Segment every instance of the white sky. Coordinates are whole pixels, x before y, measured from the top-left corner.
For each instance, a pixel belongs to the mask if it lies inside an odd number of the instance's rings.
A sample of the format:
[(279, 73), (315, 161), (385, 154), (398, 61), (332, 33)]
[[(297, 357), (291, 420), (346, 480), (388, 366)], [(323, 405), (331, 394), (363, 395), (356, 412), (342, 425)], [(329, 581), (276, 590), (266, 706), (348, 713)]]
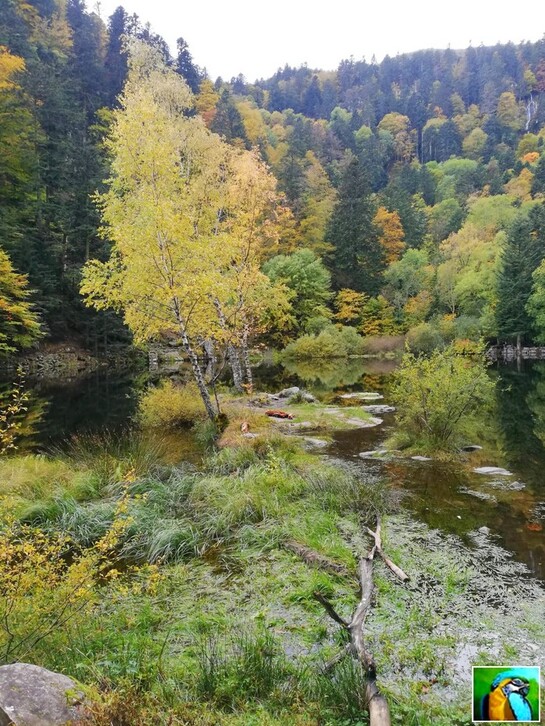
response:
[[(285, 63), (295, 67), (307, 62), (309, 67), (333, 71), (341, 60), (353, 56), (357, 60), (365, 57), (369, 62), (374, 53), (379, 62), (384, 56), (427, 48), (463, 48), (472, 45), (539, 40), (545, 32), (545, 3), (541, 0), (527, 0), (521, 4), (498, 0), (458, 0), (454, 3), (435, 0), (324, 0), (322, 5), (306, 0), (270, 0), (267, 4), (254, 0), (190, 0), (187, 4), (172, 0), (100, 0), (100, 14), (105, 21), (120, 3), (129, 14), (136, 13), (143, 22), (150, 21), (153, 30), (163, 36), (175, 54), (177, 38), (181, 36), (187, 41), (194, 60), (201, 67), (206, 67), (212, 80), (221, 75), (226, 81), (242, 72), (248, 81), (269, 77)], [(87, 0), (89, 10), (96, 10), (96, 0)]]

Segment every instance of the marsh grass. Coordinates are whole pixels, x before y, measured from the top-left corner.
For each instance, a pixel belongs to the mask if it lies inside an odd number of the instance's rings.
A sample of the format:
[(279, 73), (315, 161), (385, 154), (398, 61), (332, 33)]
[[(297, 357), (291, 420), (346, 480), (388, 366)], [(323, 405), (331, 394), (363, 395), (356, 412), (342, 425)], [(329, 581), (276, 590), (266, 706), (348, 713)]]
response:
[(129, 475), (132, 479), (147, 475), (160, 467), (165, 457), (165, 442), (159, 437), (151, 437), (142, 431), (130, 428), (123, 431), (115, 432), (106, 430), (97, 434), (84, 434), (72, 437), (65, 447), (55, 452), (78, 469), (88, 469), (96, 478), (97, 486), (102, 488), (122, 480)]
[(289, 705), (288, 693), (292, 686), (295, 673), (282, 651), (278, 642), (266, 631), (254, 633), (244, 632), (221, 641), (216, 637), (203, 637), (197, 647), (197, 666), (195, 684), (195, 693), (198, 698), (211, 702), (223, 709), (234, 710), (248, 702), (257, 701), (264, 701), (274, 696), (276, 709), (282, 706), (282, 694)]
[[(77, 546), (89, 546), (105, 534), (122, 502), (125, 525), (111, 554), (111, 571), (119, 571), (123, 588), (104, 577), (100, 581), (91, 613), (32, 651), (32, 661), (95, 685), (98, 694), (89, 725), (182, 724), (241, 726), (354, 726), (365, 723), (361, 671), (349, 657), (326, 676), (321, 671), (324, 661), (337, 653), (347, 640), (342, 630), (328, 619), (312, 593), (319, 590), (348, 618), (359, 600), (354, 570), (358, 554), (370, 547), (361, 523), (374, 524), (375, 515), (390, 511), (388, 492), (382, 482), (355, 476), (336, 461), (328, 465), (300, 449), (295, 439), (265, 436), (239, 448), (226, 448), (207, 456), (201, 467), (167, 467), (150, 462), (137, 477), (129, 468), (129, 455), (120, 469), (106, 467), (99, 493), (88, 500), (72, 497), (72, 478), (94, 469), (87, 452), (77, 465), (64, 458), (54, 496), (47, 499), (48, 487), (35, 489), (42, 498), (29, 504), (26, 516), (42, 529), (69, 534)], [(516, 602), (528, 602), (528, 611), (510, 607), (513, 562), (505, 566), (505, 579), (498, 583), (478, 567), (477, 555), (459, 554), (452, 538), (443, 544), (439, 535), (397, 516), (388, 516), (383, 533), (385, 550), (413, 579), (401, 586), (378, 560), (375, 568), (376, 598), (366, 626), (366, 638), (377, 663), (381, 689), (388, 694), (395, 726), (452, 726), (464, 723), (463, 690), (453, 664), (460, 641), (475, 644), (486, 659), (490, 631), (508, 632), (515, 646), (545, 642), (541, 609), (530, 609), (534, 590), (516, 590)], [(348, 574), (329, 574), (310, 568), (283, 545), (293, 539), (344, 565)], [(132, 589), (139, 576), (124, 574), (135, 563), (153, 562), (162, 576), (156, 590)], [(482, 605), (483, 588), (491, 592), (491, 605)]]

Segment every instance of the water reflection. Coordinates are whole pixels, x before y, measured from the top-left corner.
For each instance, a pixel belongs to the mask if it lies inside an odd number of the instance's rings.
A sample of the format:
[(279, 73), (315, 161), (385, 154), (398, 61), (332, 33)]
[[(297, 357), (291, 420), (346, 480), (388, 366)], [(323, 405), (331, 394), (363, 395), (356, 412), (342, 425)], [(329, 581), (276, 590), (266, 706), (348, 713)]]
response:
[[(387, 477), (392, 486), (404, 494), (405, 506), (430, 525), (460, 535), (471, 543), (475, 531), (485, 526), (491, 530), (491, 536), (526, 563), (532, 572), (545, 579), (545, 374), (545, 361), (524, 362), (523, 367), (503, 366), (490, 371), (496, 382), (496, 405), (492, 411), (484, 412), (478, 441), (483, 450), (460, 458), (456, 463), (418, 462), (399, 457), (387, 462), (361, 460), (359, 452), (380, 448), (395, 422), (393, 413), (384, 415), (384, 425), (375, 428), (335, 432), (327, 454), (350, 462), (365, 472)], [(149, 383), (147, 374), (99, 371), (85, 378), (70, 382), (29, 382), (31, 397), (22, 424), (19, 450), (43, 450), (61, 444), (73, 435), (107, 429), (121, 432), (134, 417), (140, 391)], [(274, 391), (293, 384), (305, 387), (324, 401), (331, 401), (345, 391), (369, 390), (382, 392), (388, 404), (388, 381), (396, 362), (388, 360), (351, 359), (331, 361), (290, 362), (283, 365), (270, 362), (255, 368), (256, 389)], [(168, 446), (172, 463), (196, 456), (190, 433), (181, 430), (170, 435)], [(483, 465), (503, 466), (513, 472), (512, 478), (484, 477), (472, 472), (473, 467)], [(0, 396), (9, 389), (10, 381), (0, 384)]]

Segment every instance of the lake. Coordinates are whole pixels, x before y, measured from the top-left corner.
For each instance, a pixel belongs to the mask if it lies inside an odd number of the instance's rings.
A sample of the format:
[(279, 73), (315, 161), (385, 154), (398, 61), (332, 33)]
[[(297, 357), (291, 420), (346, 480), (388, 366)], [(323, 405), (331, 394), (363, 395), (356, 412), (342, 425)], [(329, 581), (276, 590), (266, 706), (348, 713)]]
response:
[[(506, 550), (505, 556), (526, 565), (528, 573), (545, 581), (545, 361), (524, 361), (518, 368), (516, 364), (493, 367), (489, 371), (496, 383), (495, 405), (491, 411), (484, 412), (479, 440), (468, 442), (484, 447), (473, 453), (461, 454), (455, 462), (417, 461), (398, 456), (387, 461), (360, 459), (361, 452), (380, 448), (393, 427), (395, 414), (384, 414), (383, 424), (374, 428), (334, 432), (331, 443), (320, 455), (341, 459), (368, 476), (386, 478), (403, 506), (417, 518), (440, 530), (459, 535), (468, 546), (475, 545), (485, 537)], [(26, 384), (31, 394), (28, 411), (22, 423), (19, 451), (47, 451), (64, 447), (70, 437), (107, 429), (120, 435), (133, 423), (140, 392), (149, 384), (149, 374), (114, 371), (99, 371), (72, 382), (28, 380)], [(271, 358), (255, 368), (256, 388), (272, 391), (291, 385), (302, 386), (327, 403), (346, 392), (372, 391), (381, 393), (384, 397), (380, 402), (388, 403), (388, 385), (396, 361), (353, 359), (349, 360), (273, 363)], [(199, 453), (188, 430), (168, 435), (169, 463), (185, 458), (198, 461)], [(478, 466), (495, 466), (507, 468), (513, 476), (485, 476), (472, 472)], [(0, 385), (0, 394), (8, 390), (9, 380)]]

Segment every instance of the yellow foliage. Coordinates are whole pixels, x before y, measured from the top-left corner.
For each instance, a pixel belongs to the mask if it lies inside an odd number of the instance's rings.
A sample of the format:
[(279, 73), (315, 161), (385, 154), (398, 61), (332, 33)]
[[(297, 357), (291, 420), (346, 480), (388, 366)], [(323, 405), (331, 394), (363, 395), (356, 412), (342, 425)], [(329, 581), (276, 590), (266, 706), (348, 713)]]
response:
[(237, 102), (236, 106), (241, 116), (243, 123), (246, 135), (252, 146), (256, 145), (267, 137), (267, 129), (261, 111), (251, 102), (246, 100)]
[(534, 163), (538, 160), (540, 156), (539, 152), (535, 151), (532, 152), (529, 152), (523, 155), (524, 156), (520, 159), (524, 163), (532, 164)]
[(430, 291), (424, 290), (409, 299), (408, 300), (404, 307), (404, 312), (406, 320), (408, 326), (413, 326), (425, 320), (430, 310), (432, 302), (432, 297)]
[(531, 193), (532, 183), (534, 176), (532, 172), (527, 168), (523, 168), (518, 177), (515, 177), (505, 184), (504, 189), (506, 194), (513, 196), (522, 201), (527, 201), (531, 200)]
[(171, 380), (167, 379), (154, 388), (148, 389), (140, 399), (139, 408), (139, 417), (143, 426), (152, 427), (170, 428), (192, 423), (205, 417), (205, 410), (196, 384), (190, 383), (183, 385), (175, 385)]
[(17, 84), (13, 80), (13, 76), (25, 69), (25, 63), (23, 59), (17, 56), (11, 54), (5, 46), (0, 46), (0, 91), (16, 88)]
[(404, 232), (399, 215), (397, 211), (390, 212), (384, 207), (379, 207), (373, 220), (380, 232), (380, 243), (384, 251), (386, 264), (390, 264), (397, 261), (405, 249), (404, 236)]
[(21, 376), (18, 382), (14, 383), (11, 390), (7, 401), (3, 403), (2, 408), (0, 408), (0, 456), (16, 448), (15, 444), (15, 440), (21, 427), (20, 417), (27, 409), (26, 405), (29, 399), (29, 394), (24, 389), (24, 383)]
[[(0, 650), (2, 662), (26, 659), (40, 643), (49, 637), (63, 632), (72, 621), (89, 617), (93, 608), (99, 601), (100, 584), (108, 580), (114, 593), (122, 597), (130, 591), (156, 587), (158, 576), (156, 568), (145, 568), (144, 572), (150, 576), (130, 584), (126, 573), (121, 577), (111, 566), (118, 545), (132, 521), (127, 514), (129, 496), (125, 493), (118, 504), (111, 527), (95, 545), (82, 551), (77, 550), (65, 534), (44, 532), (36, 528), (13, 523), (0, 532)], [(129, 568), (128, 574), (136, 573), (137, 568)]]
[(335, 307), (337, 311), (335, 315), (335, 320), (345, 325), (358, 324), (361, 318), (363, 306), (367, 298), (365, 294), (347, 288), (339, 291), (335, 299)]
[(205, 79), (201, 84), (199, 93), (195, 100), (195, 103), (197, 110), (204, 120), (209, 128), (216, 114), (216, 105), (219, 99), (219, 94), (216, 92), (212, 83), (209, 79)]

